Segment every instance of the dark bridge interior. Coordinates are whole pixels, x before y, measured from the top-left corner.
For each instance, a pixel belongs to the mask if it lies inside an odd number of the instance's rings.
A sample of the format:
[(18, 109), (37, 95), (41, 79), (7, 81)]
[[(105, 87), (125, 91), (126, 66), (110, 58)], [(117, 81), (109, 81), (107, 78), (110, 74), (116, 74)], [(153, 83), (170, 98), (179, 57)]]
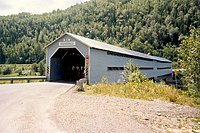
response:
[(61, 48), (63, 49), (58, 49), (56, 53), (52, 56), (51, 61), (50, 76), (50, 80), (53, 81), (63, 80), (68, 81), (75, 81), (80, 79), (84, 77), (84, 73), (85, 59), (77, 49), (73, 48)]

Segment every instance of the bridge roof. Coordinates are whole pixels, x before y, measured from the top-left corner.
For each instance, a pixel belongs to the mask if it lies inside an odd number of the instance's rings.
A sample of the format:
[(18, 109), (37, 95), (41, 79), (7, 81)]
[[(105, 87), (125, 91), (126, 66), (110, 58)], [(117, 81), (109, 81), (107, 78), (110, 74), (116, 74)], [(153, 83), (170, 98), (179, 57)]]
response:
[(150, 55), (135, 51), (131, 50), (130, 50), (116, 46), (109, 44), (99, 41), (91, 39), (81, 36), (70, 33), (65, 33), (65, 34), (55, 40), (49, 44), (44, 48), (46, 48), (53, 44), (56, 41), (62, 37), (66, 35), (67, 35), (79, 41), (89, 47), (92, 48), (103, 50), (110, 51), (123, 54), (133, 56), (142, 58), (147, 59), (160, 61), (164, 62), (168, 62), (170, 63), (171, 61), (165, 58), (154, 56)]

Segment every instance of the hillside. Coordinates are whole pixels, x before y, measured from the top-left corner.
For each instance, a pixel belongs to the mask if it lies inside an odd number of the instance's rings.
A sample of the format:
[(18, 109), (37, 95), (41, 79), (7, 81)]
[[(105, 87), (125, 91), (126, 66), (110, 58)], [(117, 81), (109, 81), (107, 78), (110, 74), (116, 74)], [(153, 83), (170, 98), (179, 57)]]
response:
[(21, 13), (17, 15), (4, 16), (0, 16), (0, 63), (37, 63), (44, 58), (45, 53), (43, 47), (56, 38), (65, 32), (69, 32), (98, 40), (104, 41), (109, 43), (115, 45), (150, 54), (165, 57), (176, 62), (177, 58), (177, 48), (180, 42), (184, 37), (189, 35), (189, 31), (200, 26), (200, 0), (122, 0), (92, 0), (87, 2), (73, 6), (65, 10), (58, 10), (40, 15), (35, 15), (28, 13)]

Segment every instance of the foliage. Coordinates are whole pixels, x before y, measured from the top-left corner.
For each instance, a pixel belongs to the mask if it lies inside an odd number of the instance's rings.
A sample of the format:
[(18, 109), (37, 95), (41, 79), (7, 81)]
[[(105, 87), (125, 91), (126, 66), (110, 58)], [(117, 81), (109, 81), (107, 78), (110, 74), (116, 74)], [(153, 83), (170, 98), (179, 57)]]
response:
[(5, 67), (3, 68), (1, 73), (4, 75), (11, 74), (12, 72), (12, 70), (10, 66)]
[(108, 80), (106, 76), (102, 76), (101, 81), (101, 83), (108, 83)]
[(32, 68), (34, 72), (38, 72), (38, 64), (34, 63), (33, 62)]
[(8, 67), (13, 71), (9, 74), (3, 75), (0, 71), (0, 77), (8, 77), (23, 76), (36, 76), (40, 74), (38, 72), (34, 72), (32, 68), (33, 66), (33, 64), (0, 64), (0, 70), (2, 70)]
[(124, 66), (124, 70), (121, 75), (121, 78), (123, 82), (142, 82), (148, 79), (139, 71), (139, 68), (134, 65), (133, 60), (129, 60), (127, 64)]
[(97, 94), (104, 95), (115, 96), (124, 98), (139, 99), (151, 100), (158, 99), (167, 101), (179, 104), (193, 106), (200, 104), (196, 102), (196, 100), (184, 94), (184, 91), (178, 90), (172, 87), (166, 85), (162, 83), (154, 83), (151, 81), (143, 81), (145, 82), (140, 83), (142, 82), (135, 83), (137, 82), (130, 82), (123, 84), (116, 84), (100, 83), (90, 86), (89, 85), (85, 86), (86, 93), (91, 94)]
[(43, 47), (64, 33), (69, 32), (105, 42), (145, 53), (165, 57), (174, 61), (177, 59), (177, 48), (180, 42), (179, 37), (188, 36), (190, 29), (199, 27), (200, 23), (200, 12), (199, 8), (200, 2), (199, 0), (91, 0), (84, 3), (73, 6), (65, 10), (57, 10), (50, 13), (45, 13), (41, 15), (33, 15), (29, 13), (21, 13), (17, 15), (4, 16), (0, 16), (0, 63), (39, 63), (44, 57), (45, 52), (44, 52)]
[(180, 68), (184, 69), (183, 74), (182, 82), (188, 87), (190, 94), (192, 94), (194, 96), (199, 96), (200, 98), (200, 28), (194, 30), (193, 30), (192, 30), (191, 34), (189, 37), (182, 41), (178, 50), (179, 54), (178, 53), (179, 57)]
[(43, 76), (45, 75), (45, 65), (44, 61), (40, 61), (38, 69), (38, 71), (42, 77)]

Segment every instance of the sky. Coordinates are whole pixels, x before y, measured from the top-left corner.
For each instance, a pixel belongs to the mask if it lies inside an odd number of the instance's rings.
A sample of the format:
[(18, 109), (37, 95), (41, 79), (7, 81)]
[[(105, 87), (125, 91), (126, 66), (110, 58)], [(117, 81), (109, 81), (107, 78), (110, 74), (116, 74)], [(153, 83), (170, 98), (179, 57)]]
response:
[(71, 6), (77, 4), (75, 3), (79, 3), (84, 2), (89, 0), (0, 0), (0, 16), (15, 14), (17, 14), (23, 12), (28, 12), (34, 14), (40, 14), (48, 12), (52, 12), (54, 10), (61, 9), (65, 9)]

